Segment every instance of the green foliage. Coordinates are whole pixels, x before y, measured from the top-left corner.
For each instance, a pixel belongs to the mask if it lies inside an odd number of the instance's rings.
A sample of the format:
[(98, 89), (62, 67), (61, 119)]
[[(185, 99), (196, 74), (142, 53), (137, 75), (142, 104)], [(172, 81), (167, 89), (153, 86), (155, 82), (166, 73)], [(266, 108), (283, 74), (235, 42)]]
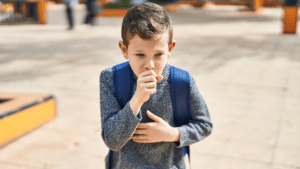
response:
[(132, 7), (134, 5), (132, 5), (128, 2), (131, 0), (122, 0), (121, 3), (109, 4), (104, 5), (104, 8), (111, 9), (124, 9)]
[(162, 5), (166, 5), (171, 3), (166, 2), (166, 0), (150, 0), (150, 2), (155, 3), (162, 6)]

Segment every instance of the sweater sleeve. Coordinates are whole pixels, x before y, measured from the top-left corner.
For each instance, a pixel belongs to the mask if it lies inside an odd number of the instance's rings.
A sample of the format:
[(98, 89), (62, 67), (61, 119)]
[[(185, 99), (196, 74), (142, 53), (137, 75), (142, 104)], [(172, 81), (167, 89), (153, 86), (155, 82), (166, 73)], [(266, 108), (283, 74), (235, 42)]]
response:
[(190, 77), (191, 95), (191, 112), (192, 118), (189, 123), (186, 124), (178, 127), (180, 134), (180, 138), (179, 142), (175, 142), (175, 146), (178, 148), (185, 146), (191, 145), (191, 144), (199, 141), (211, 134), (212, 130), (212, 124), (207, 106), (203, 98), (198, 89), (195, 81), (193, 77)]
[(122, 110), (114, 95), (113, 77), (113, 73), (111, 68), (107, 68), (101, 72), (100, 79), (100, 103), (101, 111), (102, 137), (104, 141), (108, 148), (114, 151), (119, 151), (130, 139), (134, 133), (138, 124), (140, 123), (141, 119), (141, 113), (139, 112), (137, 116), (133, 113), (128, 102)]

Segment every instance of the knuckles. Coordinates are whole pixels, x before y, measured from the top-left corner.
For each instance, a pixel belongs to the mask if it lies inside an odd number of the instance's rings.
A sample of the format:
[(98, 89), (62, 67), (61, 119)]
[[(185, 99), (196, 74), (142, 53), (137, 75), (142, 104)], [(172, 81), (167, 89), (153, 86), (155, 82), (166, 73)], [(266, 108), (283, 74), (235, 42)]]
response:
[(151, 76), (151, 80), (154, 82), (156, 82), (157, 81), (155, 77), (153, 76)]
[(154, 70), (149, 70), (151, 73), (151, 75), (156, 76), (156, 72), (155, 74)]
[(155, 89), (157, 86), (157, 84), (156, 83), (153, 84), (154, 86)]
[(147, 129), (151, 128), (151, 123), (146, 123), (145, 122), (144, 127)]

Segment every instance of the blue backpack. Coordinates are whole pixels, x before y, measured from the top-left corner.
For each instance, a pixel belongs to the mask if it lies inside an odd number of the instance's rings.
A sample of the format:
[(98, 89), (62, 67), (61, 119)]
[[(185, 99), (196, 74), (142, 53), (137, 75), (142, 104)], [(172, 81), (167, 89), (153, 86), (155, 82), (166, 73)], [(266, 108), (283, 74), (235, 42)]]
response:
[[(176, 67), (170, 66), (171, 90), (172, 101), (174, 114), (174, 121), (176, 126), (180, 126), (188, 123), (191, 118), (190, 99), (190, 78), (189, 73)], [(124, 62), (113, 67), (114, 94), (122, 109), (133, 96), (134, 76), (133, 72), (128, 62)], [(183, 147), (184, 156), (188, 154), (190, 160), (190, 151), (189, 146)], [(106, 165), (109, 169), (111, 168), (110, 159), (112, 151), (113, 150), (109, 150), (108, 161)]]

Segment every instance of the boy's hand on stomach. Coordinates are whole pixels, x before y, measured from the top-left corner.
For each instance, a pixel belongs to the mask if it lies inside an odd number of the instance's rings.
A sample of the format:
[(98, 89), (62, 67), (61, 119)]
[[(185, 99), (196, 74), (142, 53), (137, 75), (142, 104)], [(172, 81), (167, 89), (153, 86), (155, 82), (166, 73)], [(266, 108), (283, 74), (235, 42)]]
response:
[(141, 143), (146, 143), (165, 142), (172, 142), (179, 141), (179, 130), (176, 128), (171, 126), (161, 118), (152, 113), (148, 110), (147, 112), (148, 116), (155, 122), (145, 123), (141, 123), (138, 125), (136, 130), (134, 134), (131, 138), (134, 142)]
[(157, 76), (156, 73), (152, 70), (148, 70), (143, 72), (138, 76), (137, 83), (136, 91), (134, 95), (130, 101), (130, 106), (134, 113), (137, 115), (142, 104), (148, 100), (149, 100), (150, 96), (150, 94), (155, 94), (157, 85), (156, 84), (157, 82), (163, 79), (164, 78), (160, 75)]

